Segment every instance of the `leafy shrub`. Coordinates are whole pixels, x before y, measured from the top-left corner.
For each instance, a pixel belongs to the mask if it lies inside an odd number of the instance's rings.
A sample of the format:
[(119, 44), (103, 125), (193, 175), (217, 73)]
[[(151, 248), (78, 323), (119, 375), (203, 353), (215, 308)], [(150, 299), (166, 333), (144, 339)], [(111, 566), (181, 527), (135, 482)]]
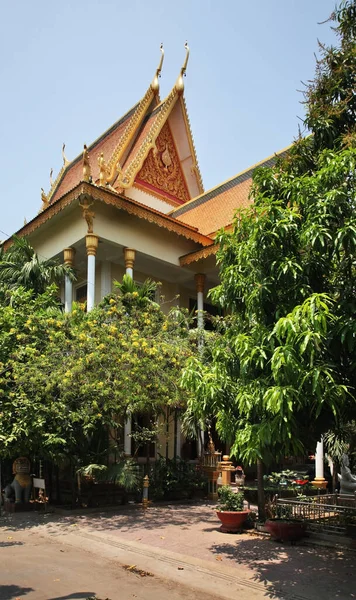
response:
[(243, 504), (244, 500), (244, 492), (239, 492), (235, 493), (230, 486), (223, 486), (218, 489), (218, 496), (219, 498), (218, 503), (217, 510), (222, 511), (231, 511), (233, 512), (242, 511), (244, 508)]

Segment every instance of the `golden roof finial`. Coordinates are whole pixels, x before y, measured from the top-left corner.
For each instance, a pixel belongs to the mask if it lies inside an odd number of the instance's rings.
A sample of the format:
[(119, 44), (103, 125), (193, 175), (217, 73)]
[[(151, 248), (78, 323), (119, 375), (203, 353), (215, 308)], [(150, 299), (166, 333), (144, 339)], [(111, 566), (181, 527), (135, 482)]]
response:
[(67, 158), (65, 154), (65, 143), (63, 143), (62, 148), (62, 152), (63, 164), (65, 168), (70, 162)]
[(159, 90), (159, 82), (158, 80), (161, 75), (161, 73), (164, 57), (164, 51), (163, 44), (162, 42), (160, 46), (161, 56), (160, 61), (157, 69), (155, 75), (151, 84), (151, 88), (155, 94), (158, 94)]
[(183, 78), (186, 74), (186, 71), (189, 57), (190, 51), (187, 41), (186, 41), (184, 46), (186, 50), (186, 55), (185, 60), (182, 67), (175, 86), (178, 93), (182, 94), (184, 90), (184, 83)]
[(41, 188), (41, 199), (43, 204), (42, 205), (42, 210), (43, 210), (49, 205), (49, 201), (48, 197), (45, 192), (43, 188)]

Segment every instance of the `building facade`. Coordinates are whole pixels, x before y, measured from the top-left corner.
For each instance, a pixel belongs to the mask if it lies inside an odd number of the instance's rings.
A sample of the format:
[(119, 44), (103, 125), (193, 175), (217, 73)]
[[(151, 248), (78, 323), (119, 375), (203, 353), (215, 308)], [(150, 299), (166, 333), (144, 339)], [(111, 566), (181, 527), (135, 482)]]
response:
[[(219, 229), (231, 227), (236, 209), (248, 206), (253, 167), (220, 184), (208, 191), (204, 191), (184, 96), (184, 79), (190, 51), (186, 45), (186, 57), (175, 84), (165, 99), (161, 100), (159, 93), (159, 78), (163, 61), (163, 52), (152, 82), (139, 102), (72, 161), (68, 161), (63, 151), (63, 165), (48, 192), (42, 191), (42, 206), (39, 214), (17, 232), (17, 236), (27, 236), (31, 244), (40, 256), (55, 258), (74, 267), (77, 273), (77, 281), (73, 284), (68, 278), (63, 284), (61, 292), (66, 311), (71, 311), (72, 301), (86, 301), (88, 311), (112, 290), (112, 280), (121, 280), (125, 272), (140, 284), (148, 278), (161, 282), (162, 307), (165, 312), (176, 303), (185, 308), (198, 308), (198, 326), (204, 327), (202, 312), (207, 291), (220, 282), (215, 257), (217, 249), (215, 238)], [(125, 452), (131, 455), (130, 421), (125, 424)], [(175, 438), (176, 447), (169, 452), (180, 455), (183, 441), (179, 433)], [(258, 164), (269, 166), (276, 157), (272, 157)], [(11, 244), (11, 238), (3, 246)]]

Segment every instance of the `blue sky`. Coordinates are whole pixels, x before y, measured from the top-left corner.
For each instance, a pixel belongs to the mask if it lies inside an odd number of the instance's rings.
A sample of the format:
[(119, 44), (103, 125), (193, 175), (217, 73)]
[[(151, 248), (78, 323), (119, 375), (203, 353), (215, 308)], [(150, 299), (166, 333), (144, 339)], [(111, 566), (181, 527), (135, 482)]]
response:
[(66, 154), (70, 160), (80, 153), (84, 143), (89, 144), (143, 96), (153, 76), (159, 60), (159, 44), (164, 42), (165, 58), (161, 81), (161, 97), (170, 92), (185, 56), (184, 43), (187, 39), (191, 50), (185, 83), (185, 94), (205, 189), (212, 187), (268, 156), (292, 142), (303, 114), (301, 82), (313, 78), (315, 65), (314, 52), (318, 51), (317, 38), (328, 45), (336, 40), (329, 24), (317, 25), (327, 18), (335, 7), (335, 0), (217, 0), (150, 0), (56, 0), (18, 0), (2, 4), (0, 31), (0, 69), (2, 89), (0, 96), (0, 199), (1, 205), (0, 240), (11, 234), (36, 215), (40, 207), (40, 187), (49, 190), (49, 173), (52, 166), (55, 176), (62, 164), (61, 151), (62, 142), (66, 142)]

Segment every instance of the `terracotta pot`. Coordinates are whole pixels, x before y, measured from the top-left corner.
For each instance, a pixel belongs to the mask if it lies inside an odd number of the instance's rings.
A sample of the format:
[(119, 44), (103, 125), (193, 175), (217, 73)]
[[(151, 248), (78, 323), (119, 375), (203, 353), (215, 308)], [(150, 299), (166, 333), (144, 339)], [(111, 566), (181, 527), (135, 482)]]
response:
[(305, 536), (306, 532), (306, 523), (299, 521), (276, 519), (266, 520), (265, 526), (267, 530), (270, 534), (273, 539), (279, 541), (289, 541), (293, 542), (298, 540)]
[(245, 522), (251, 510), (244, 510), (242, 511), (217, 511), (216, 513), (222, 524), (219, 531), (230, 533), (236, 533), (241, 531), (243, 523)]

